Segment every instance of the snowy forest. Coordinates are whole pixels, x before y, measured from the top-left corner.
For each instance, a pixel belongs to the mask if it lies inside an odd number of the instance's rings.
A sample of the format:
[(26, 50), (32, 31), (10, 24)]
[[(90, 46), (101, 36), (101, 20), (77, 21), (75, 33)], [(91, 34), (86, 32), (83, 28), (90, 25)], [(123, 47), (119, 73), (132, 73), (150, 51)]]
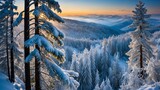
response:
[(132, 15), (97, 15), (95, 14), (83, 16), (60, 16), (63, 11), (58, 0), (25, 0), (20, 4), (24, 4), (24, 8), (20, 11), (17, 9), (23, 7), (16, 4), (14, 4), (20, 0), (0, 0), (0, 90), (160, 90), (160, 14), (151, 14), (147, 11), (151, 8), (146, 5), (144, 1), (138, 0), (131, 11)]

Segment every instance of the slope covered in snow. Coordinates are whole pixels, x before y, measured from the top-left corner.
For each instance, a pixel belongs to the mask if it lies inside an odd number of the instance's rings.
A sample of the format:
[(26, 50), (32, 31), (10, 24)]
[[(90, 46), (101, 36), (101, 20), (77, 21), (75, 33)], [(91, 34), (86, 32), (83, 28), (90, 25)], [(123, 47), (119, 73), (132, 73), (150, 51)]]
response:
[(15, 83), (11, 83), (6, 75), (0, 72), (0, 90), (24, 90), (24, 84), (16, 75), (15, 80), (16, 78)]
[(87, 22), (74, 20), (69, 19), (65, 19), (65, 23), (63, 24), (58, 24), (54, 22), (54, 24), (67, 36), (65, 37), (80, 38), (78, 39), (83, 38), (97, 39), (101, 39), (106, 38), (113, 35), (118, 35), (122, 33), (122, 31), (114, 29), (111, 28), (105, 25), (94, 23)]
[(7, 76), (1, 73), (0, 74), (0, 90), (14, 90), (14, 87), (12, 83), (11, 84)]

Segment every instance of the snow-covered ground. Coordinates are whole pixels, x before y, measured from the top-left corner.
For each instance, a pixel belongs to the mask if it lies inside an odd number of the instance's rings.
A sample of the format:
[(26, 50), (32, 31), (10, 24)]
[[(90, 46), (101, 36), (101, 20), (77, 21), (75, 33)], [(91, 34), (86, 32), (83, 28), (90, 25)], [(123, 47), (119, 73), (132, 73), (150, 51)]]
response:
[(14, 90), (14, 87), (12, 83), (11, 84), (7, 76), (1, 73), (0, 74), (0, 90)]
[(17, 76), (16, 78), (16, 82), (15, 83), (11, 83), (8, 78), (9, 77), (4, 74), (0, 72), (0, 90), (24, 90), (24, 84)]

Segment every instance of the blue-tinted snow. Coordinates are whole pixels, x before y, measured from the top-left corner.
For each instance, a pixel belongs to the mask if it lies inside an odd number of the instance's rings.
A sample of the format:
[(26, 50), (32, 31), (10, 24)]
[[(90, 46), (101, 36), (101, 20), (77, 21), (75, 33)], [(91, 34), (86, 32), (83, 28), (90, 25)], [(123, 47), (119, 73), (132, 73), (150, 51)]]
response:
[(14, 90), (14, 87), (10, 82), (7, 76), (1, 73), (0, 74), (0, 90)]
[(16, 79), (15, 83), (11, 83), (6, 75), (0, 72), (0, 90), (24, 90), (24, 84), (16, 75)]

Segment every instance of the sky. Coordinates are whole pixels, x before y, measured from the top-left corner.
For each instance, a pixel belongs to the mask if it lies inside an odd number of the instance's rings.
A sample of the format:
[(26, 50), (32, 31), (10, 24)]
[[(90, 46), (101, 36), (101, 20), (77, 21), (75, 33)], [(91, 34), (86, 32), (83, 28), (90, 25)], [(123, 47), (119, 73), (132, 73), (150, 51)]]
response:
[[(132, 14), (132, 10), (134, 10), (135, 6), (138, 1), (139, 0), (57, 0), (59, 3), (61, 7), (62, 11), (62, 13), (58, 15), (65, 16), (83, 15), (93, 14), (104, 15), (123, 15)], [(145, 6), (148, 10), (148, 13), (153, 14), (160, 14), (160, 0), (143, 0), (141, 1), (145, 2)], [(18, 11), (22, 11), (24, 6), (23, 3), (24, 0), (16, 0), (16, 5), (20, 6), (19, 7)]]

